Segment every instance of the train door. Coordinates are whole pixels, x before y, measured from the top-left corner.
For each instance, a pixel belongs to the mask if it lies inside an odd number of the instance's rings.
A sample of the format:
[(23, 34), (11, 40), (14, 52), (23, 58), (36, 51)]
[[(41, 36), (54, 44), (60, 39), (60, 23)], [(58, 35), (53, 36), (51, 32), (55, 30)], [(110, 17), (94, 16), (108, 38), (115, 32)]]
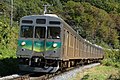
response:
[[(44, 26), (35, 26), (35, 31), (34, 29), (35, 32), (34, 39), (33, 43), (34, 41), (33, 45), (34, 44), (33, 48), (34, 47), (33, 49), (34, 53), (40, 53), (38, 54), (33, 54), (37, 56), (39, 55), (44, 56), (45, 48), (44, 50), (45, 46), (45, 37), (46, 27)], [(43, 54), (40, 54), (41, 53)]]

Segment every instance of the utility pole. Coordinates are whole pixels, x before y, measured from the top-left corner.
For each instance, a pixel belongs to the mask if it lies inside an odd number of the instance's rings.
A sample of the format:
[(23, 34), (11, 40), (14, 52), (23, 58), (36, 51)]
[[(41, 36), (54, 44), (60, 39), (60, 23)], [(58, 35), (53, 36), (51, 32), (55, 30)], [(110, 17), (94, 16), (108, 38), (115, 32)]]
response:
[(10, 21), (10, 25), (12, 28), (13, 20), (13, 0), (11, 0), (11, 10)]

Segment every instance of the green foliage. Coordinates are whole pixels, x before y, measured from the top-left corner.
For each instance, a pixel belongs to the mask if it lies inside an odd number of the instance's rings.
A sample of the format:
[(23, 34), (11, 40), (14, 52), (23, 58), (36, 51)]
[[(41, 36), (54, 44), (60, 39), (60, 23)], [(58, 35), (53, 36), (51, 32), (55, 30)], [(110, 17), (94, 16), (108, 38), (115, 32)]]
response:
[(16, 43), (17, 45), (18, 30), (17, 23), (13, 23), (14, 26), (12, 27), (10, 27), (8, 23), (10, 21), (7, 19), (3, 20), (5, 19), (1, 17), (0, 24), (0, 76), (11, 75), (9, 74), (17, 73), (18, 70), (19, 72), (18, 67), (18, 63), (16, 59), (16, 50), (17, 46)]
[(64, 10), (64, 15), (63, 15), (66, 21), (67, 22), (72, 26), (77, 26), (73, 28), (76, 29), (76, 27), (78, 27), (80, 32), (80, 35), (84, 38), (85, 38), (90, 41), (94, 43), (102, 44), (101, 43), (103, 42), (109, 45), (110, 43), (111, 45), (111, 46), (115, 48), (119, 48), (119, 42), (118, 37), (119, 37), (117, 32), (115, 28), (116, 28), (117, 25), (116, 24), (110, 15), (105, 11), (96, 7), (91, 5), (91, 4), (87, 2), (83, 2), (79, 3), (81, 2), (68, 1), (65, 5)]
[(112, 61), (116, 62), (120, 62), (120, 54), (119, 50), (105, 50), (105, 58), (109, 58), (113, 60)]
[(120, 54), (119, 50), (105, 50), (105, 57), (104, 55), (105, 59), (102, 61), (103, 65), (109, 66), (113, 66), (119, 68), (120, 68)]
[(120, 69), (118, 68), (116, 68), (111, 66), (107, 66), (99, 65), (101, 66), (97, 66), (92, 68), (85, 71), (79, 72), (75, 75), (77, 76), (69, 80), (119, 80), (120, 79), (120, 75), (119, 72), (120, 74)]
[(16, 27), (10, 27), (9, 24), (8, 24), (5, 22), (1, 20), (0, 21), (0, 59), (6, 58), (9, 57), (15, 57), (15, 55), (17, 44), (16, 46), (17, 40), (17, 38), (18, 34), (17, 36), (18, 32), (18, 28)]
[(118, 1), (114, 0), (84, 0), (86, 1), (97, 7), (102, 9), (108, 12), (114, 11), (119, 12), (120, 8), (119, 9), (120, 3)]
[(1, 11), (3, 15), (4, 13), (4, 17), (9, 17), (10, 15), (11, 6), (5, 1), (3, 0), (4, 1), (1, 0), (0, 3), (0, 13)]
[(15, 10), (14, 11), (14, 19), (15, 21), (19, 21), (21, 17), (28, 15), (42, 14), (43, 12), (43, 8), (42, 10), (44, 2), (37, 0), (28, 0), (30, 1), (22, 0), (15, 0), (14, 3)]
[[(69, 24), (76, 27), (72, 27), (76, 30), (79, 28), (80, 35), (84, 38), (85, 38), (90, 41), (94, 43), (99, 43), (104, 42), (109, 45), (110, 45), (114, 48), (119, 48), (119, 39), (118, 39), (120, 34), (120, 30), (119, 26), (120, 22), (119, 17), (120, 8), (120, 4), (118, 0), (66, 0), (41, 0), (43, 1), (35, 0), (30, 0), (26, 2), (26, 0), (15, 0), (14, 3), (14, 19), (15, 21), (19, 21), (21, 17), (28, 15), (41, 14), (43, 13), (43, 4), (53, 4), (53, 6), (49, 8), (48, 12), (53, 13), (54, 13), (60, 16)], [(1, 0), (2, 5), (1, 6), (0, 10), (4, 10), (5, 14), (5, 16), (10, 17), (10, 6), (6, 6), (11, 3), (6, 0), (5, 1)], [(75, 28), (77, 27), (77, 29)]]

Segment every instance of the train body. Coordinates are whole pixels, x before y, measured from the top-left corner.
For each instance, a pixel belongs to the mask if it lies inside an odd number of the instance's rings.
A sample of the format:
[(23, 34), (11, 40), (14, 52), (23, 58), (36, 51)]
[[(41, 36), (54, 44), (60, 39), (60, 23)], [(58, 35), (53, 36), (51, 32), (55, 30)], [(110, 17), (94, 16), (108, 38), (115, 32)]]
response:
[(17, 56), (19, 61), (19, 65), (20, 69), (24, 71), (37, 72), (48, 72), (50, 73), (55, 72), (59, 69), (66, 67), (68, 67), (73, 66), (77, 64), (81, 64), (87, 62), (87, 63), (95, 61), (99, 61), (99, 60), (103, 59), (104, 53), (102, 48), (93, 44), (92, 44), (84, 39), (79, 35), (62, 19), (56, 15), (52, 14), (45, 14), (43, 15), (35, 15), (25, 16), (21, 18), (20, 23), (20, 30), (18, 42)]

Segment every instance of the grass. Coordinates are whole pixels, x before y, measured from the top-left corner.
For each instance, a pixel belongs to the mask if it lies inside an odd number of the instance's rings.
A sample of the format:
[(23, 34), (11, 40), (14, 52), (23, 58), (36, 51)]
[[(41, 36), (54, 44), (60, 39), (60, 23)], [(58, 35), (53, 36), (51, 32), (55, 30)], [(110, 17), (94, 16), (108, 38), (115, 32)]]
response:
[(111, 66), (105, 66), (101, 65), (96, 67), (95, 67), (84, 71), (80, 73), (76, 73), (78, 74), (70, 80), (120, 80), (120, 68), (116, 68)]

